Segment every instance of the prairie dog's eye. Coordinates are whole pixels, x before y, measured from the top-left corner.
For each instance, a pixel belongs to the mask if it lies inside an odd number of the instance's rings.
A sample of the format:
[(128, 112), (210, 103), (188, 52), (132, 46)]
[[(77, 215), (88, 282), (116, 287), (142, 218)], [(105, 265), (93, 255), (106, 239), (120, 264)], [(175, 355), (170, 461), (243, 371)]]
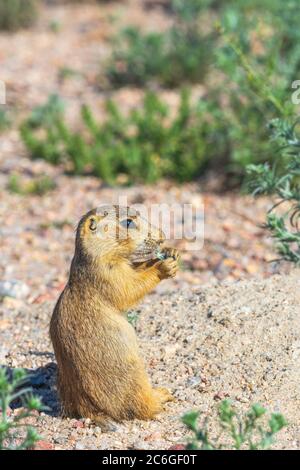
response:
[(91, 231), (95, 231), (97, 227), (97, 221), (93, 218), (91, 218), (89, 224), (89, 228)]
[(130, 229), (138, 228), (137, 227), (137, 226), (135, 222), (131, 219), (127, 218), (129, 219), (125, 219), (120, 222), (120, 225), (125, 228)]

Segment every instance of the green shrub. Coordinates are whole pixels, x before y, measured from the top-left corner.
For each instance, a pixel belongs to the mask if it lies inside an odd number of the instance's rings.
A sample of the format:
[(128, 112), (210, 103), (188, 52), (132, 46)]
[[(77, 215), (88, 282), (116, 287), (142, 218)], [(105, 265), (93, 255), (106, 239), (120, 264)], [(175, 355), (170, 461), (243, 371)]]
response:
[[(271, 129), (272, 140), (276, 142), (278, 146), (277, 157), (275, 162), (272, 166), (268, 163), (256, 165), (249, 165), (247, 169), (248, 173), (248, 189), (255, 195), (267, 194), (276, 196), (276, 204), (268, 211), (265, 227), (276, 241), (277, 250), (281, 259), (300, 265), (300, 229), (299, 225), (300, 215), (300, 186), (299, 182), (300, 172), (300, 137), (297, 128), (299, 124), (299, 119), (293, 123), (291, 121), (278, 119), (271, 121), (269, 128)], [(275, 211), (284, 204), (285, 203), (283, 214), (279, 214)]]
[[(223, 400), (220, 405), (218, 411), (219, 426), (218, 437), (214, 438), (210, 437), (207, 427), (207, 420), (205, 420), (199, 428), (198, 425), (199, 412), (190, 412), (183, 416), (182, 420), (189, 430), (193, 431), (193, 437), (187, 445), (187, 449), (192, 450), (200, 449), (201, 450), (213, 450), (230, 449), (241, 450), (243, 449), (256, 450), (268, 449), (273, 444), (275, 434), (288, 424), (282, 415), (278, 413), (272, 413), (268, 423), (267, 429), (261, 423), (262, 418), (266, 413), (266, 409), (258, 404), (253, 404), (244, 417), (239, 416), (229, 400)], [(225, 442), (220, 441), (223, 435)]]
[(130, 27), (121, 32), (120, 36), (116, 38), (112, 56), (107, 67), (107, 77), (110, 84), (117, 87), (128, 84), (142, 86), (151, 81), (156, 81), (166, 87), (175, 87), (184, 83), (193, 83), (202, 81), (206, 73), (212, 53), (212, 33), (202, 33), (202, 27), (199, 16), (204, 6), (202, 1), (196, 0), (183, 1), (173, 0), (172, 5), (175, 20), (173, 26), (167, 31), (163, 33), (152, 32), (147, 34), (142, 33), (140, 29), (135, 27)]
[[(269, 161), (271, 165), (276, 152), (270, 151), (269, 133), (265, 123), (277, 116), (287, 118), (293, 115), (293, 106), (290, 99), (292, 82), (300, 76), (300, 34), (297, 22), (300, 5), (298, 0), (288, 0), (284, 3), (280, 0), (230, 0), (223, 2), (216, 0), (172, 0), (170, 4), (174, 15), (174, 26), (165, 33), (154, 33), (144, 34), (134, 28), (129, 28), (121, 37), (121, 44), (115, 48), (108, 72), (111, 82), (116, 85), (131, 83), (142, 85), (154, 80), (166, 86), (176, 86), (183, 82), (197, 82), (206, 76), (206, 95), (198, 105), (192, 104), (188, 98), (181, 98), (181, 106), (175, 118), (171, 120), (168, 107), (153, 93), (147, 93), (142, 109), (130, 113), (129, 117), (125, 117), (114, 103), (107, 103), (107, 120), (100, 126), (88, 108), (82, 107), (83, 130), (74, 133), (65, 122), (62, 102), (56, 97), (52, 97), (48, 105), (37, 108), (31, 117), (21, 128), (22, 136), (32, 158), (43, 158), (54, 164), (63, 163), (68, 170), (78, 174), (91, 172), (112, 184), (118, 174), (127, 174), (129, 182), (140, 181), (152, 182), (164, 177), (185, 181), (197, 178), (209, 164), (218, 165), (239, 183), (244, 176), (247, 165)], [(202, 28), (203, 17), (219, 20), (221, 34), (212, 34), (207, 27)], [(206, 75), (207, 65), (215, 64), (212, 76)], [(62, 71), (61, 78), (69, 75), (70, 71)]]
[(21, 28), (26, 28), (31, 26), (35, 21), (37, 17), (38, 9), (38, 0), (0, 0), (0, 30), (4, 30), (13, 31), (17, 30)]
[[(32, 448), (40, 438), (36, 431), (33, 427), (26, 424), (26, 419), (33, 416), (33, 411), (43, 409), (39, 399), (31, 394), (31, 389), (25, 386), (28, 379), (24, 370), (16, 368), (13, 372), (11, 382), (8, 378), (8, 374), (6, 369), (2, 367), (0, 369), (0, 408), (1, 412), (0, 419), (0, 450), (22, 450)], [(16, 415), (12, 417), (9, 416), (9, 406), (16, 400), (22, 401), (22, 410)]]
[(225, 78), (220, 88), (210, 91), (220, 104), (220, 98), (225, 99), (224, 116), (227, 120), (229, 128), (229, 140), (231, 168), (236, 172), (244, 172), (247, 165), (251, 163), (264, 161), (270, 157), (270, 145), (267, 127), (265, 123), (277, 116), (286, 117), (293, 114), (291, 99), (291, 83), (297, 78), (300, 71), (300, 58), (299, 31), (295, 19), (300, 12), (299, 3), (292, 0), (285, 2), (265, 0), (261, 1), (228, 2), (222, 13), (221, 19), (224, 33), (220, 38), (220, 47), (216, 50), (217, 66), (224, 74)]
[(185, 91), (181, 95), (180, 106), (174, 118), (170, 118), (170, 109), (154, 93), (148, 92), (140, 109), (131, 111), (130, 116), (124, 116), (113, 102), (107, 101), (107, 120), (102, 124), (96, 121), (90, 109), (86, 106), (82, 106), (82, 120), (84, 127), (81, 132), (73, 132), (65, 122), (59, 99), (52, 96), (47, 104), (36, 109), (21, 127), (21, 134), (24, 142), (33, 158), (42, 158), (53, 164), (64, 163), (68, 169), (77, 174), (91, 172), (112, 184), (119, 174), (127, 174), (130, 182), (136, 181), (153, 182), (162, 177), (171, 178), (180, 181), (190, 180), (200, 175), (211, 158), (221, 157), (223, 124), (218, 118), (218, 114), (215, 109), (213, 113), (207, 113), (208, 107), (203, 101), (192, 105), (189, 93)]

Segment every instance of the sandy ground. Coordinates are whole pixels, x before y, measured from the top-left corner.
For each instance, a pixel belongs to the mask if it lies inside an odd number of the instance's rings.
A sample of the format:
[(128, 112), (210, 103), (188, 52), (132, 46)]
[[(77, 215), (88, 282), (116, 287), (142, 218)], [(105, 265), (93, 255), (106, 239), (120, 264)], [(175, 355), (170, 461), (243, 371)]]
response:
[[(119, 195), (127, 195), (129, 204), (142, 203), (148, 206), (161, 203), (176, 204), (190, 203), (196, 208), (205, 207), (205, 244), (203, 249), (190, 252), (184, 241), (175, 244), (182, 254), (183, 264), (181, 273), (175, 285), (196, 285), (215, 282), (222, 279), (237, 279), (255, 276), (267, 276), (278, 271), (278, 266), (269, 263), (276, 255), (265, 231), (259, 227), (272, 203), (268, 198), (254, 201), (251, 197), (245, 198), (238, 193), (215, 194), (213, 190), (218, 187), (219, 179), (215, 174), (211, 177), (212, 184), (195, 183), (179, 186), (173, 182), (160, 182), (151, 187), (110, 188), (98, 179), (91, 177), (70, 177), (63, 174), (64, 168), (50, 166), (44, 161), (31, 161), (21, 141), (17, 128), (18, 122), (35, 106), (44, 103), (50, 93), (58, 93), (66, 102), (68, 120), (78, 122), (80, 104), (84, 102), (90, 104), (98, 115), (103, 119), (103, 103), (111, 94), (123, 110), (138, 106), (144, 91), (129, 87), (107, 92), (99, 87), (99, 78), (111, 48), (110, 39), (123, 27), (130, 24), (139, 25), (143, 30), (164, 29), (171, 19), (164, 12), (159, 1), (147, 2), (136, 0), (128, 0), (123, 2), (86, 3), (61, 5), (51, 2), (42, 8), (40, 19), (33, 28), (12, 34), (1, 32), (0, 37), (0, 77), (7, 85), (7, 108), (12, 114), (14, 126), (0, 135), (0, 246), (1, 250), (0, 267), (0, 280), (19, 280), (29, 285), (31, 302), (40, 302), (56, 298), (66, 281), (73, 248), (74, 227), (84, 212), (104, 203), (117, 203)], [(26, 196), (12, 193), (9, 188), (11, 175), (17, 175), (23, 185), (47, 174), (57, 187), (42, 197), (31, 195)], [(164, 91), (165, 98), (171, 103), (178, 100), (178, 92), (174, 91)], [(61, 72), (65, 67), (78, 72), (62, 80)]]
[[(19, 300), (8, 297), (0, 298), (0, 364), (11, 368), (24, 367), (34, 372), (32, 383), (35, 391), (50, 408), (50, 413), (37, 415), (34, 421), (43, 437), (40, 448), (50, 449), (167, 448), (186, 441), (187, 433), (179, 418), (186, 410), (197, 409), (214, 421), (215, 407), (223, 397), (231, 397), (241, 410), (246, 410), (253, 401), (258, 401), (274, 410), (283, 412), (291, 425), (279, 435), (278, 448), (299, 448), (299, 373), (297, 363), (300, 350), (299, 331), (299, 274), (264, 279), (284, 268), (267, 262), (276, 257), (272, 244), (260, 226), (272, 202), (268, 199), (254, 200), (234, 192), (219, 194), (211, 191), (219, 186), (214, 175), (212, 185), (200, 182), (178, 186), (169, 182), (161, 182), (152, 187), (110, 188), (94, 177), (71, 177), (64, 174), (62, 168), (52, 167), (41, 161), (30, 161), (17, 133), (17, 123), (32, 107), (45, 102), (50, 92), (58, 93), (67, 103), (67, 118), (76, 125), (80, 103), (87, 102), (101, 118), (105, 99), (111, 95), (125, 111), (140, 104), (143, 92), (133, 88), (126, 88), (113, 92), (102, 91), (99, 79), (110, 50), (109, 39), (120, 27), (134, 23), (146, 30), (165, 28), (169, 21), (160, 8), (143, 10), (140, 0), (129, 0), (125, 2), (109, 2), (100, 7), (95, 5), (44, 6), (39, 23), (30, 30), (12, 34), (0, 33), (0, 77), (7, 85), (8, 110), (12, 113), (15, 126), (0, 136), (0, 282), (21, 282), (27, 294)], [(48, 325), (54, 303), (66, 281), (74, 244), (74, 228), (80, 216), (94, 206), (117, 201), (119, 195), (127, 195), (129, 203), (191, 203), (196, 207), (205, 206), (205, 241), (203, 249), (190, 253), (184, 240), (175, 243), (182, 253), (183, 262), (181, 271), (175, 281), (166, 281), (138, 308), (140, 312), (137, 331), (150, 375), (154, 383), (168, 386), (177, 398), (156, 421), (127, 423), (119, 426), (115, 433), (101, 433), (101, 429), (83, 421), (61, 419), (55, 388), (56, 367), (48, 335)], [(10, 175), (17, 173), (25, 183), (47, 173), (57, 187), (43, 196), (14, 194), (9, 188)], [(176, 101), (176, 92), (165, 92), (164, 96), (170, 104)], [(63, 80), (61, 73), (67, 67), (77, 73)]]
[(258, 402), (264, 405), (271, 411), (281, 411), (290, 424), (278, 435), (276, 447), (283, 449), (295, 449), (300, 447), (300, 377), (299, 366), (300, 344), (300, 289), (299, 270), (288, 276), (275, 276), (263, 281), (256, 280), (225, 283), (205, 288), (190, 288), (170, 293), (149, 295), (136, 311), (139, 315), (136, 328), (142, 350), (153, 384), (167, 386), (176, 398), (156, 420), (147, 422), (134, 421), (118, 425), (115, 432), (105, 433), (88, 422), (60, 419), (58, 412), (58, 405), (55, 387), (55, 367), (53, 355), (47, 332), (53, 303), (49, 302), (39, 306), (27, 305), (22, 301), (7, 299), (1, 306), (0, 315), (1, 343), (1, 364), (12, 368), (22, 366), (33, 372), (32, 384), (36, 393), (43, 397), (44, 403), (51, 408), (48, 414), (42, 413), (33, 419), (43, 437), (41, 448), (66, 449), (166, 449), (176, 444), (186, 442), (187, 433), (180, 421), (180, 416), (191, 409), (200, 411), (209, 418), (211, 432), (215, 434), (215, 412), (218, 402), (225, 397), (231, 398), (241, 412), (246, 411), (252, 402)]

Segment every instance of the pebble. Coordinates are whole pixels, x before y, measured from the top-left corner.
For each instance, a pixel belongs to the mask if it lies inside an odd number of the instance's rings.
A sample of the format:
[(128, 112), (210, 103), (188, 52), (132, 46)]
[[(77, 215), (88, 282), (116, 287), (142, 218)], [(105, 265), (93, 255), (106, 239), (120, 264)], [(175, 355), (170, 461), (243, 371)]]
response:
[(148, 442), (156, 441), (160, 440), (162, 436), (160, 432), (154, 432), (148, 435), (143, 439), (146, 441), (150, 441)]
[(187, 385), (193, 387), (199, 384), (200, 384), (201, 380), (201, 379), (202, 378), (194, 376), (196, 377), (192, 377), (188, 378), (187, 383)]
[(4, 346), (0, 346), (0, 361), (3, 361), (9, 353), (9, 349), (8, 348)]
[(75, 428), (84, 428), (85, 426), (84, 422), (80, 420), (74, 420), (72, 423), (72, 427)]
[(181, 444), (176, 444), (168, 448), (168, 450), (184, 450), (186, 449), (185, 445)]
[(86, 444), (84, 442), (78, 441), (80, 442), (76, 442), (75, 447), (76, 450), (84, 450), (86, 448)]
[(13, 281), (0, 281), (0, 297), (11, 297), (17, 299), (23, 299), (27, 297), (30, 291), (29, 287), (23, 282), (15, 280), (11, 280)]
[(53, 450), (55, 445), (50, 442), (43, 440), (38, 440), (35, 446), (35, 450)]
[(135, 449), (140, 450), (144, 450), (149, 449), (149, 444), (148, 444), (143, 440), (138, 440), (136, 441), (132, 444), (132, 448)]

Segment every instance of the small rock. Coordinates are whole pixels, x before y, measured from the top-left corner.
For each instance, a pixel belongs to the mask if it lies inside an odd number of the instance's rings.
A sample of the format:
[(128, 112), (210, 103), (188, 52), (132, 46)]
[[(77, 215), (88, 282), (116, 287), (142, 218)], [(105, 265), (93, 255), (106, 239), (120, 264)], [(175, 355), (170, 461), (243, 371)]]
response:
[(217, 393), (213, 396), (214, 400), (218, 401), (219, 400), (223, 400), (227, 397), (229, 397), (229, 394), (225, 392), (221, 391)]
[(187, 385), (193, 387), (200, 384), (201, 380), (201, 378), (196, 376), (192, 377), (191, 377), (187, 379)]
[(38, 440), (35, 446), (35, 450), (52, 450), (54, 449), (54, 445), (50, 442), (43, 440)]
[(84, 450), (86, 447), (84, 443), (79, 441), (79, 443), (78, 441), (75, 445), (75, 449), (78, 450)]
[(168, 448), (168, 450), (184, 450), (186, 449), (185, 445), (181, 444), (175, 444)]
[(14, 280), (12, 281), (0, 281), (0, 296), (5, 297), (11, 297), (17, 299), (23, 299), (27, 297), (30, 291), (29, 287), (24, 283), (20, 281), (16, 281)]
[(154, 432), (148, 435), (143, 439), (146, 441), (156, 441), (161, 439), (161, 433), (159, 432)]
[(236, 399), (238, 401), (242, 403), (249, 403), (249, 399), (246, 397), (241, 396), (237, 396)]
[(242, 308), (241, 306), (240, 313), (247, 315), (251, 314), (252, 312), (252, 311), (251, 307), (247, 306), (243, 306)]
[(168, 359), (174, 356), (176, 353), (178, 349), (178, 344), (173, 344), (165, 346), (162, 352), (165, 359)]
[(84, 422), (80, 420), (74, 420), (72, 423), (72, 427), (75, 428), (84, 428), (85, 426)]
[(9, 349), (3, 346), (1, 346), (0, 349), (0, 361), (2, 362), (8, 354), (9, 353)]

